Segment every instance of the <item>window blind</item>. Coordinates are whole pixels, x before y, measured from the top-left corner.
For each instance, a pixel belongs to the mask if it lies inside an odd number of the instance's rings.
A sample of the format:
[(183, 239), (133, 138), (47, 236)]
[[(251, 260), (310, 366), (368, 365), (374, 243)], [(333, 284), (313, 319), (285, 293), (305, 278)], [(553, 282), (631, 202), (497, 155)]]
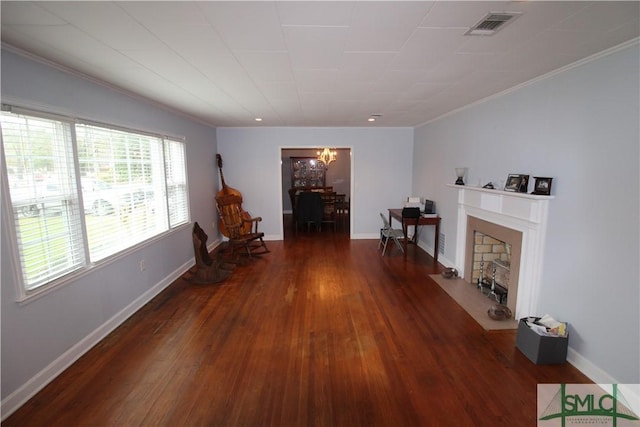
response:
[(189, 221), (188, 200), (188, 190), (186, 172), (185, 150), (184, 143), (167, 139), (165, 139), (165, 169), (167, 188), (167, 198), (169, 214), (169, 222), (171, 229)]
[(90, 125), (78, 124), (76, 129), (83, 198), (90, 256), (92, 262), (100, 260), (168, 229), (167, 211), (164, 193), (164, 178), (163, 143), (162, 138)]
[(74, 123), (74, 119), (37, 112), (25, 112), (5, 105), (0, 116), (2, 152), (4, 161), (13, 215), (17, 254), (22, 272), (25, 295), (68, 274), (116, 254), (189, 221), (185, 143), (157, 135), (88, 122)]
[(61, 121), (1, 112), (2, 140), (17, 244), (24, 285), (26, 290), (34, 289), (82, 267), (85, 263), (83, 236), (72, 146), (72, 131), (70, 123)]

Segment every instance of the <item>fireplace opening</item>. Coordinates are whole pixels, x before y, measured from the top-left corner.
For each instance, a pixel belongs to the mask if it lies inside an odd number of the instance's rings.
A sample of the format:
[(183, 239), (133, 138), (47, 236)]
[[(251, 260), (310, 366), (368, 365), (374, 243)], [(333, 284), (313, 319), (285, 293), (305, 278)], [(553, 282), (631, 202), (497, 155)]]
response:
[(499, 303), (506, 305), (515, 313), (518, 290), (518, 285), (522, 239), (522, 232), (494, 223), (468, 216), (467, 221), (467, 238), (465, 264), (465, 280), (473, 284), (481, 291)]
[(472, 272), (471, 282), (476, 284), (479, 290), (491, 297), (501, 304), (506, 304), (508, 299), (510, 272), (511, 256), (511, 244), (510, 244), (478, 231), (474, 231), (474, 238)]

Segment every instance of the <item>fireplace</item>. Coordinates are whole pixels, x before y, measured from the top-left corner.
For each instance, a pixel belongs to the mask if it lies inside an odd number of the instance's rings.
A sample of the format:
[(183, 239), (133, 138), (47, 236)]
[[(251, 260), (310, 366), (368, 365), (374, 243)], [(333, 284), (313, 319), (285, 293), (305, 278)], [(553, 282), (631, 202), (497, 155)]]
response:
[[(472, 283), (476, 283), (474, 263), (476, 254), (478, 234), (488, 237), (502, 243), (506, 248), (507, 244), (510, 247), (509, 266), (508, 293), (506, 297), (506, 305), (510, 308), (513, 313), (517, 313), (516, 304), (518, 294), (519, 280), (519, 275), (522, 247), (522, 232), (512, 229), (496, 223), (483, 220), (473, 216), (467, 215), (465, 262), (465, 273), (462, 278)], [(495, 256), (493, 248), (491, 252), (485, 252), (492, 255), (484, 255), (484, 277), (492, 276), (492, 262), (502, 258)]]
[(537, 314), (537, 305), (543, 264), (544, 246), (547, 225), (548, 205), (553, 196), (544, 196), (485, 189), (475, 187), (450, 185), (458, 191), (458, 205), (456, 257), (455, 263), (462, 277), (469, 282), (473, 282), (473, 250), (476, 231), (490, 236), (511, 246), (509, 281), (509, 289), (507, 304), (517, 318)]

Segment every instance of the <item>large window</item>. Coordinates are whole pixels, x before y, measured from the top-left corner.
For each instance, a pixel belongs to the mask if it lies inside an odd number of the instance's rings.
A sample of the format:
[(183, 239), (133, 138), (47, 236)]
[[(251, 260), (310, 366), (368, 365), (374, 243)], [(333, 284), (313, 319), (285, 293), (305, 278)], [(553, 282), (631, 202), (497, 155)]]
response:
[(189, 221), (184, 143), (159, 136), (40, 115), (20, 114), (4, 111), (0, 115), (4, 161), (13, 216), (17, 254), (21, 268), (25, 294), (57, 281), (66, 275), (111, 256)]

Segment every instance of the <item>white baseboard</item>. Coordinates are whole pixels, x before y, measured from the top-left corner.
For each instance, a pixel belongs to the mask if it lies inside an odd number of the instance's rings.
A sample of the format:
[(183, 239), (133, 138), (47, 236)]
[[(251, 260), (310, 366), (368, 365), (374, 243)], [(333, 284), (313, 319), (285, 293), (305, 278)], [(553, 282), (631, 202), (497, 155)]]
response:
[[(159, 282), (114, 316), (100, 326), (55, 360), (7, 397), (0, 404), (1, 421), (3, 421), (87, 352), (146, 304), (195, 265), (195, 259), (192, 258)], [(215, 241), (213, 247), (220, 243)]]
[[(443, 255), (444, 254), (439, 253), (438, 259), (438, 263), (439, 263), (446, 267), (451, 267), (456, 268), (455, 264)], [(426, 252), (433, 257), (434, 252), (434, 248), (432, 246), (428, 246), (422, 241), (418, 241), (418, 246)]]
[(380, 233), (378, 232), (376, 233), (363, 233), (351, 234), (350, 238), (353, 240), (372, 239), (376, 239), (376, 240), (380, 238)]
[(569, 346), (567, 354), (567, 361), (596, 384), (606, 385), (613, 384), (618, 384), (618, 390), (623, 395), (631, 410), (636, 414), (640, 414), (640, 384), (627, 384), (615, 378), (597, 366)]

